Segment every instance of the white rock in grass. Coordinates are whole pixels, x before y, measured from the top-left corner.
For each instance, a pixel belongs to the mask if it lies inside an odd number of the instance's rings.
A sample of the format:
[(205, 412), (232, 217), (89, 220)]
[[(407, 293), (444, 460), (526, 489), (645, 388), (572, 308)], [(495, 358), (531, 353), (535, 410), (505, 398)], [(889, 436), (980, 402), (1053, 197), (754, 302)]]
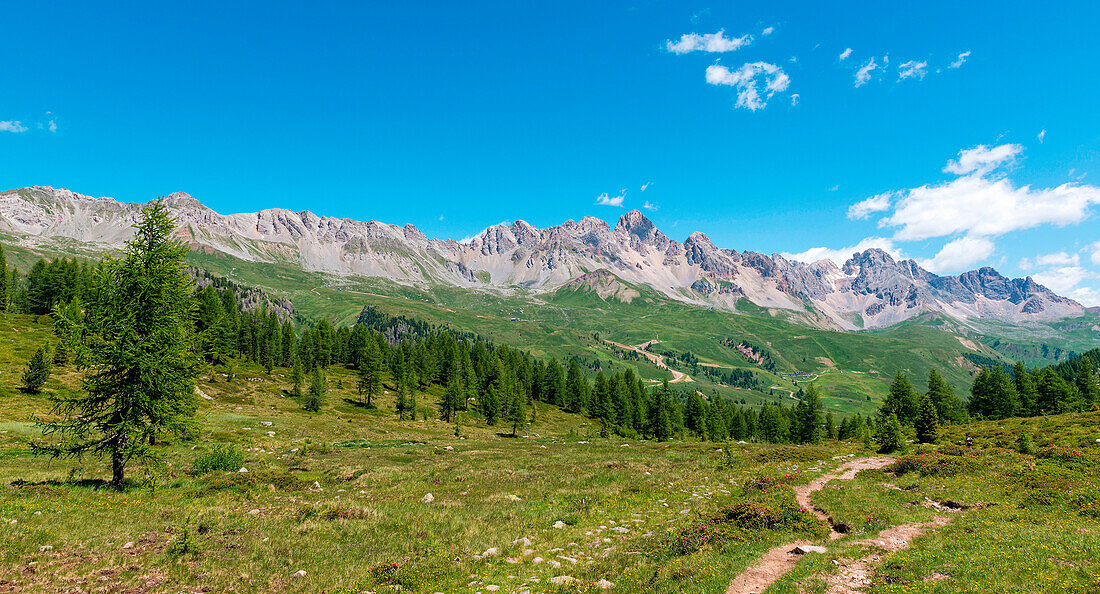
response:
[(421, 502), (424, 503), (428, 504), (433, 502), (434, 500), (434, 496), (431, 492), (427, 493), (422, 497)]
[(531, 541), (526, 537), (522, 537), (517, 539), (512, 542), (513, 545), (520, 545), (526, 547), (531, 545)]
[(616, 526), (611, 529), (614, 533), (615, 532), (622, 534), (626, 534), (629, 533), (629, 529), (625, 527), (621, 526)]
[(522, 498), (514, 494), (509, 494), (506, 498), (510, 501), (517, 502), (522, 501)]
[(559, 561), (555, 560), (550, 560), (547, 562), (550, 567), (555, 568), (559, 568), (561, 567), (561, 563)]
[(551, 526), (556, 529), (561, 529), (565, 528), (566, 524), (566, 523), (560, 520), (558, 520)]
[(536, 556), (532, 559), (532, 563), (535, 564), (540, 564), (544, 562), (545, 560), (541, 557)]
[(613, 583), (605, 579), (601, 579), (596, 582), (596, 587), (600, 589), (610, 589), (614, 587)]
[(44, 545), (40, 547), (40, 552), (46, 552), (51, 551), (53, 550), (53, 546), (49, 545)]
[(128, 541), (130, 542), (125, 543), (122, 548), (125, 549), (129, 549), (134, 547), (135, 545), (136, 544), (132, 541)]
[(293, 574), (293, 577), (299, 577), (297, 578), (305, 577), (308, 573), (304, 570), (299, 570)]
[(242, 467), (237, 471), (240, 473), (245, 473), (249, 472), (247, 468), (246, 467)]
[(577, 581), (573, 576), (565, 575), (561, 576), (557, 576), (549, 578), (549, 580), (552, 584), (560, 586), (563, 585), (569, 585)]
[(258, 515), (260, 514), (260, 510), (258, 509), (253, 509), (248, 512), (248, 513), (252, 515)]
[(488, 585), (484, 588), (488, 591), (494, 592), (500, 590), (500, 587), (497, 585)]
[(485, 551), (482, 555), (482, 557), (499, 556), (500, 552), (497, 547), (491, 547)]

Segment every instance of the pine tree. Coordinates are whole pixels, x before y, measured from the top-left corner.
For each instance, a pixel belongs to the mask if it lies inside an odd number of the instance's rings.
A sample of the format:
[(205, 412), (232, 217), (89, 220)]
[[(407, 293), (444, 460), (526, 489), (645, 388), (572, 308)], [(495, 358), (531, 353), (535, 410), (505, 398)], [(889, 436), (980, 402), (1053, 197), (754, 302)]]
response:
[(2, 246), (0, 246), (0, 312), (4, 312), (8, 310), (9, 296), (9, 283), (10, 279), (7, 267), (6, 256)]
[(935, 443), (938, 438), (938, 427), (939, 421), (935, 405), (930, 396), (926, 395), (922, 401), (918, 418), (915, 425), (917, 441), (921, 443)]
[(46, 436), (60, 436), (60, 442), (37, 444), (37, 450), (55, 456), (78, 456), (88, 452), (111, 457), (112, 487), (123, 488), (126, 464), (132, 459), (155, 460), (158, 456), (148, 445), (159, 431), (185, 429), (194, 412), (194, 379), (199, 361), (194, 341), (192, 285), (183, 260), (188, 248), (174, 239), (175, 222), (159, 199), (142, 209), (133, 238), (127, 242), (123, 259), (107, 257), (95, 273), (84, 318), (80, 327), (84, 394), (56, 397), (54, 411), (59, 421), (39, 422)]
[(438, 404), (440, 419), (446, 422), (450, 422), (452, 416), (456, 415), (459, 408), (459, 404), (462, 399), (462, 390), (460, 386), (460, 380), (455, 377), (447, 386)]
[(796, 425), (797, 436), (800, 443), (809, 443), (816, 444), (822, 442), (823, 432), (822, 422), (823, 410), (818, 390), (815, 385), (811, 383), (804, 393), (804, 398), (797, 404), (795, 421)]
[(942, 377), (936, 368), (931, 368), (929, 374), (927, 396), (930, 397), (936, 409), (938, 419), (942, 422), (948, 421), (955, 422), (960, 422), (964, 421), (963, 405), (951, 387)]
[(304, 375), (302, 363), (300, 359), (294, 356), (291, 373), (292, 388), (291, 392), (293, 396), (300, 397), (302, 394), (302, 387), (304, 380)]
[(525, 403), (525, 396), (518, 390), (513, 389), (509, 399), (505, 420), (512, 425), (512, 437), (516, 436), (519, 428), (524, 426), (526, 420)]
[(1077, 375), (1075, 379), (1075, 385), (1080, 403), (1080, 408), (1087, 410), (1091, 409), (1094, 404), (1100, 403), (1100, 386), (1097, 385), (1097, 381), (1093, 374), (1093, 369), (1088, 357), (1080, 357), (1080, 362)]
[(319, 364), (313, 368), (308, 394), (304, 398), (303, 406), (305, 410), (312, 412), (317, 412), (321, 410), (327, 393), (327, 384), (324, 371)]
[(66, 345), (66, 341), (63, 337), (58, 340), (57, 344), (54, 349), (52, 362), (55, 367), (61, 367), (67, 365), (69, 362), (69, 352)]
[(1031, 416), (1039, 414), (1038, 405), (1038, 395), (1032, 374), (1028, 372), (1022, 361), (1018, 361), (1014, 364), (1013, 373), (1013, 378), (1019, 402), (1019, 414), (1027, 416)]
[(891, 415), (896, 416), (899, 422), (906, 425), (913, 425), (919, 413), (919, 400), (916, 392), (908, 378), (904, 373), (899, 372), (896, 376), (888, 394), (880, 409), (880, 416), (885, 420)]
[(382, 356), (377, 344), (374, 340), (368, 340), (366, 345), (360, 357), (360, 377), (358, 385), (358, 392), (365, 395), (365, 403), (368, 408), (373, 406), (372, 398), (380, 393), (382, 384)]
[(51, 371), (47, 357), (47, 351), (45, 347), (40, 346), (31, 357), (22, 376), (23, 390), (29, 393), (38, 394), (48, 379)]
[(882, 422), (875, 439), (880, 446), (879, 453), (890, 453), (903, 450), (905, 446), (905, 440), (901, 424), (896, 415), (890, 413)]

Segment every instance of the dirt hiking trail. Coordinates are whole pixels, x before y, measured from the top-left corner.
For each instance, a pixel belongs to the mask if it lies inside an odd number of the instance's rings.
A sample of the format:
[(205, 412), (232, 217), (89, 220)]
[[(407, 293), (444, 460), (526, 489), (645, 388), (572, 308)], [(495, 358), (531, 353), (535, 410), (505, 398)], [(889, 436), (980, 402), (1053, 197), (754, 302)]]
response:
[(658, 340), (652, 340), (635, 346), (623, 344), (605, 339), (605, 342), (620, 348), (637, 352), (645, 357), (652, 363), (658, 367), (670, 371), (673, 377), (668, 383), (694, 382), (694, 380), (688, 375), (669, 367), (664, 361), (664, 356), (653, 353), (646, 350), (650, 345), (662, 342)]
[[(813, 545), (808, 541), (795, 541), (771, 549), (755, 563), (731, 581), (725, 594), (757, 594), (763, 591), (793, 567), (801, 556), (794, 549)], [(842, 535), (833, 528), (827, 515), (812, 506), (810, 499), (812, 493), (822, 489), (830, 480), (851, 480), (862, 470), (879, 469), (893, 463), (893, 459), (885, 457), (869, 457), (849, 461), (833, 472), (821, 476), (807, 484), (794, 487), (795, 495), (799, 505), (830, 524), (830, 540), (835, 540)]]

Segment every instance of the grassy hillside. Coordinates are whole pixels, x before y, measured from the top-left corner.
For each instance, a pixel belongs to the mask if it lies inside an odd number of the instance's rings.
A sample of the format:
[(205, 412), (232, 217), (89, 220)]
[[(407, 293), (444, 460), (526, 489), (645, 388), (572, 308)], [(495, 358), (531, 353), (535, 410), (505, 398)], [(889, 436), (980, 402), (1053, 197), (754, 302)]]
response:
[[(813, 329), (770, 316), (764, 309), (751, 314), (735, 314), (670, 300), (646, 287), (630, 286), (641, 295), (627, 303), (568, 288), (553, 294), (492, 294), (439, 286), (406, 287), (375, 278), (338, 278), (304, 272), (288, 266), (249, 263), (220, 255), (195, 253), (190, 256), (193, 263), (246, 285), (257, 286), (293, 300), (299, 312), (307, 316), (326, 316), (338, 323), (351, 323), (365, 305), (376, 305), (390, 312), (412, 315), (478, 332), (498, 342), (520, 346), (539, 356), (598, 358), (632, 366), (643, 378), (658, 379), (668, 374), (644, 360), (623, 362), (603, 339), (630, 345), (660, 339), (662, 348), (691, 353), (702, 362), (726, 368), (753, 369), (761, 375), (763, 383), (781, 388), (773, 391), (753, 392), (724, 387), (704, 377), (696, 377), (701, 390), (754, 404), (781, 399), (787, 389), (797, 391), (799, 385), (783, 376), (793, 373), (822, 374), (830, 377), (821, 384), (828, 409), (841, 414), (875, 410), (894, 375), (900, 371), (910, 374), (917, 385), (922, 386), (930, 369), (935, 366), (961, 395), (967, 392), (975, 365), (963, 356), (970, 353), (1008, 362), (990, 347), (960, 337), (947, 329), (923, 323), (907, 323), (887, 330), (850, 333)], [(775, 374), (762, 370), (722, 342), (746, 340), (767, 348), (777, 366)]]
[[(287, 394), (287, 371), (243, 366), (232, 382), (215, 368), (201, 373), (198, 427), (189, 439), (168, 436), (157, 447), (166, 464), (132, 471), (133, 483), (123, 494), (101, 488), (110, 474), (104, 461), (54, 462), (30, 455), (29, 444), (39, 435), (31, 420), (49, 414), (49, 396), (78, 389), (78, 374), (69, 367), (58, 369), (42, 395), (28, 395), (14, 388), (32, 349), (50, 337), (50, 328), (26, 316), (0, 316), (0, 584), (12, 591), (259, 591), (436, 591), (589, 592), (603, 579), (622, 592), (723, 592), (729, 581), (772, 547), (800, 538), (829, 545), (828, 554), (806, 556), (768, 592), (822, 591), (839, 562), (866, 553), (860, 542), (889, 527), (948, 514), (954, 521), (880, 563), (873, 592), (1096, 591), (1100, 570), (1094, 562), (1100, 547), (1098, 414), (993, 422), (950, 430), (949, 443), (973, 434), (975, 448), (923, 447), (894, 474), (865, 470), (850, 484), (832, 484), (814, 495), (814, 504), (850, 527), (840, 540), (827, 542), (828, 525), (798, 506), (791, 486), (805, 483), (854, 456), (869, 455), (858, 443), (836, 443), (807, 447), (602, 439), (586, 420), (543, 406), (525, 436), (507, 439), (493, 428), (466, 421), (456, 438), (453, 425), (436, 421), (430, 411), (435, 394), (417, 394), (428, 420), (399, 421), (387, 394), (375, 410), (360, 407), (351, 372), (332, 367), (328, 403), (313, 415)], [(196, 460), (227, 444), (244, 453), (230, 471), (196, 472)], [(1012, 452), (1016, 437), (1025, 430), (1034, 434), (1039, 457)], [(991, 505), (947, 512), (925, 506), (927, 501)]]

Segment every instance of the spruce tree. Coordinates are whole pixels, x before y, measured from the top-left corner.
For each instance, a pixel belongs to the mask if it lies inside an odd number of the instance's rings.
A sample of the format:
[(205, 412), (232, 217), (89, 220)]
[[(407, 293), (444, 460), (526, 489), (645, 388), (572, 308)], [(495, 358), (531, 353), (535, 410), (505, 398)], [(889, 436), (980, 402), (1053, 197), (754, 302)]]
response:
[(194, 413), (194, 379), (199, 361), (194, 341), (192, 283), (183, 263), (188, 248), (174, 239), (175, 222), (159, 199), (141, 210), (133, 238), (127, 242), (123, 258), (107, 257), (94, 273), (83, 320), (68, 320), (79, 328), (84, 393), (56, 397), (53, 414), (60, 420), (39, 423), (45, 436), (58, 436), (59, 441), (37, 444), (36, 450), (54, 456), (107, 455), (111, 458), (112, 487), (123, 488), (126, 465), (133, 459), (151, 461), (159, 458), (149, 445), (158, 431), (184, 429)]
[(31, 357), (22, 376), (23, 390), (29, 393), (36, 394), (40, 393), (42, 388), (49, 377), (50, 373), (50, 367), (47, 357), (47, 351), (44, 346), (40, 346)]
[(915, 425), (917, 441), (921, 443), (935, 443), (938, 438), (938, 427), (939, 421), (935, 405), (930, 396), (926, 395), (922, 401), (918, 418)]

